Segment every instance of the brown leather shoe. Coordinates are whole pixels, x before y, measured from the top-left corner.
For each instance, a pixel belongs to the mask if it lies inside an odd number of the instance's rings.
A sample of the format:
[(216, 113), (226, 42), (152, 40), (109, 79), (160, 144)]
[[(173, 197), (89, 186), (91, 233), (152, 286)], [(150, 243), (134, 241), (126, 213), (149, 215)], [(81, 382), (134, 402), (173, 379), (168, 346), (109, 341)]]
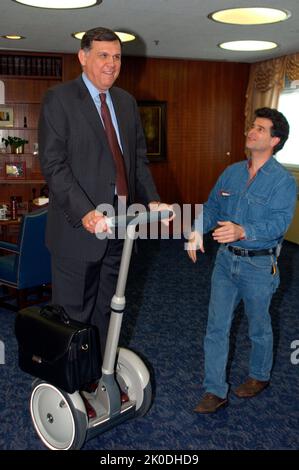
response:
[(194, 410), (195, 412), (204, 414), (216, 412), (218, 409), (227, 405), (228, 401), (226, 398), (221, 398), (212, 393), (209, 393), (209, 392), (204, 395), (202, 399), (199, 403)]
[(239, 386), (234, 390), (234, 393), (237, 397), (242, 398), (251, 398), (255, 396), (261, 392), (268, 386), (270, 382), (268, 381), (260, 381), (249, 377), (247, 381)]

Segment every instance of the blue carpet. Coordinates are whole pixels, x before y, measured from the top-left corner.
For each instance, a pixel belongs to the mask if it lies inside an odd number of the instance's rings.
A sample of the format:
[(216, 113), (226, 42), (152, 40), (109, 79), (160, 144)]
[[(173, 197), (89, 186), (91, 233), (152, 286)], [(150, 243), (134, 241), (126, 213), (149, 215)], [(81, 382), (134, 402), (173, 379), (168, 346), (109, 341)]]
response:
[[(127, 291), (127, 309), (120, 343), (138, 352), (151, 370), (154, 392), (153, 406), (145, 417), (128, 421), (86, 443), (82, 449), (95, 450), (202, 450), (299, 449), (299, 408), (298, 401), (299, 379), (299, 366), (291, 363), (291, 341), (299, 340), (298, 299), (299, 273), (299, 247), (286, 241), (280, 259), (282, 283), (273, 300), (272, 313), (275, 358), (271, 386), (258, 397), (251, 400), (239, 400), (230, 392), (228, 407), (213, 415), (199, 415), (192, 412), (202, 393), (201, 383), (203, 378), (203, 341), (206, 323), (212, 265), (216, 247), (208, 237), (205, 255), (200, 255), (198, 263), (193, 266), (183, 249), (183, 241), (177, 240), (145, 241), (141, 242), (138, 255), (133, 257)], [(31, 377), (17, 368), (17, 346), (14, 334), (14, 313), (1, 310), (1, 328), (0, 339), (5, 343), (6, 363), (0, 366), (0, 450), (18, 450), (23, 449), (40, 450), (45, 449), (32, 427), (29, 411)], [(233, 387), (242, 382), (247, 375), (247, 365), (250, 345), (247, 335), (247, 322), (241, 306), (237, 309), (231, 336), (231, 353), (228, 367), (229, 381)]]

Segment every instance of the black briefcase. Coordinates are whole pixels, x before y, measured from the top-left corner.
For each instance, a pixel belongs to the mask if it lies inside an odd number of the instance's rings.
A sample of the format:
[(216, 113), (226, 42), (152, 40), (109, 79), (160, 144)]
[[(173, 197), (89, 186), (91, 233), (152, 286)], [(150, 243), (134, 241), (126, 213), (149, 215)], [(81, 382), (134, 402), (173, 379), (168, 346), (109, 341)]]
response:
[(44, 380), (60, 388), (69, 393), (82, 389), (87, 384), (100, 378), (102, 363), (98, 329), (94, 326), (81, 323), (70, 319), (62, 307), (55, 305), (48, 305), (42, 308), (34, 307), (28, 307), (18, 312), (15, 324), (15, 332), (19, 347), (19, 367), (24, 371), (34, 376)]

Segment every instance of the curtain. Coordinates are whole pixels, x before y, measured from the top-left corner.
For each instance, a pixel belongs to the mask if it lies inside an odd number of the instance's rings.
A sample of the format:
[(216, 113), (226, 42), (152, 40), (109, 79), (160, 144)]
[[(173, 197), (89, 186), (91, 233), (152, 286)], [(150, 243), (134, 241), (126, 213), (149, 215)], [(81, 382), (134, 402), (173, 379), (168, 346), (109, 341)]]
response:
[(292, 82), (298, 79), (298, 84), (293, 84), (299, 86), (299, 53), (296, 53), (289, 56), (285, 56), (280, 58), (265, 61), (254, 64), (251, 66), (248, 86), (246, 95), (245, 116), (245, 132), (247, 132), (251, 125), (254, 117), (254, 112), (256, 108), (264, 107), (277, 108), (280, 94), (284, 86), (286, 77)]

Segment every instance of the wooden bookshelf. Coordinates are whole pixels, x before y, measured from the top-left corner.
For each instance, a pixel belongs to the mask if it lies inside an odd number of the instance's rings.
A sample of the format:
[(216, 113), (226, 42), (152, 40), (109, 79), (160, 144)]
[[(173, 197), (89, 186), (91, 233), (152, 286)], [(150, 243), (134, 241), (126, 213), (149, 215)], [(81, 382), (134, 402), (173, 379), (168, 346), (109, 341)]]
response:
[[(0, 55), (0, 79), (5, 85), (5, 104), (0, 106), (8, 110), (12, 117), (12, 123), (7, 127), (4, 122), (0, 122), (0, 202), (9, 204), (11, 196), (16, 196), (25, 203), (40, 195), (40, 191), (45, 185), (45, 181), (41, 172), (38, 154), (33, 154), (36, 150), (38, 139), (38, 121), (41, 103), (47, 90), (51, 87), (62, 82), (64, 70), (64, 54), (39, 53), (1, 50)], [(21, 137), (29, 142), (24, 147), (25, 153), (21, 154), (9, 154), (10, 147), (4, 148), (1, 139), (9, 136)], [(16, 176), (13, 175), (16, 169)]]
[(62, 79), (62, 57), (58, 55), (25, 54), (19, 53), (21, 54), (1, 52), (0, 55), (0, 75), (9, 77), (13, 76), (24, 77), (53, 78)]

